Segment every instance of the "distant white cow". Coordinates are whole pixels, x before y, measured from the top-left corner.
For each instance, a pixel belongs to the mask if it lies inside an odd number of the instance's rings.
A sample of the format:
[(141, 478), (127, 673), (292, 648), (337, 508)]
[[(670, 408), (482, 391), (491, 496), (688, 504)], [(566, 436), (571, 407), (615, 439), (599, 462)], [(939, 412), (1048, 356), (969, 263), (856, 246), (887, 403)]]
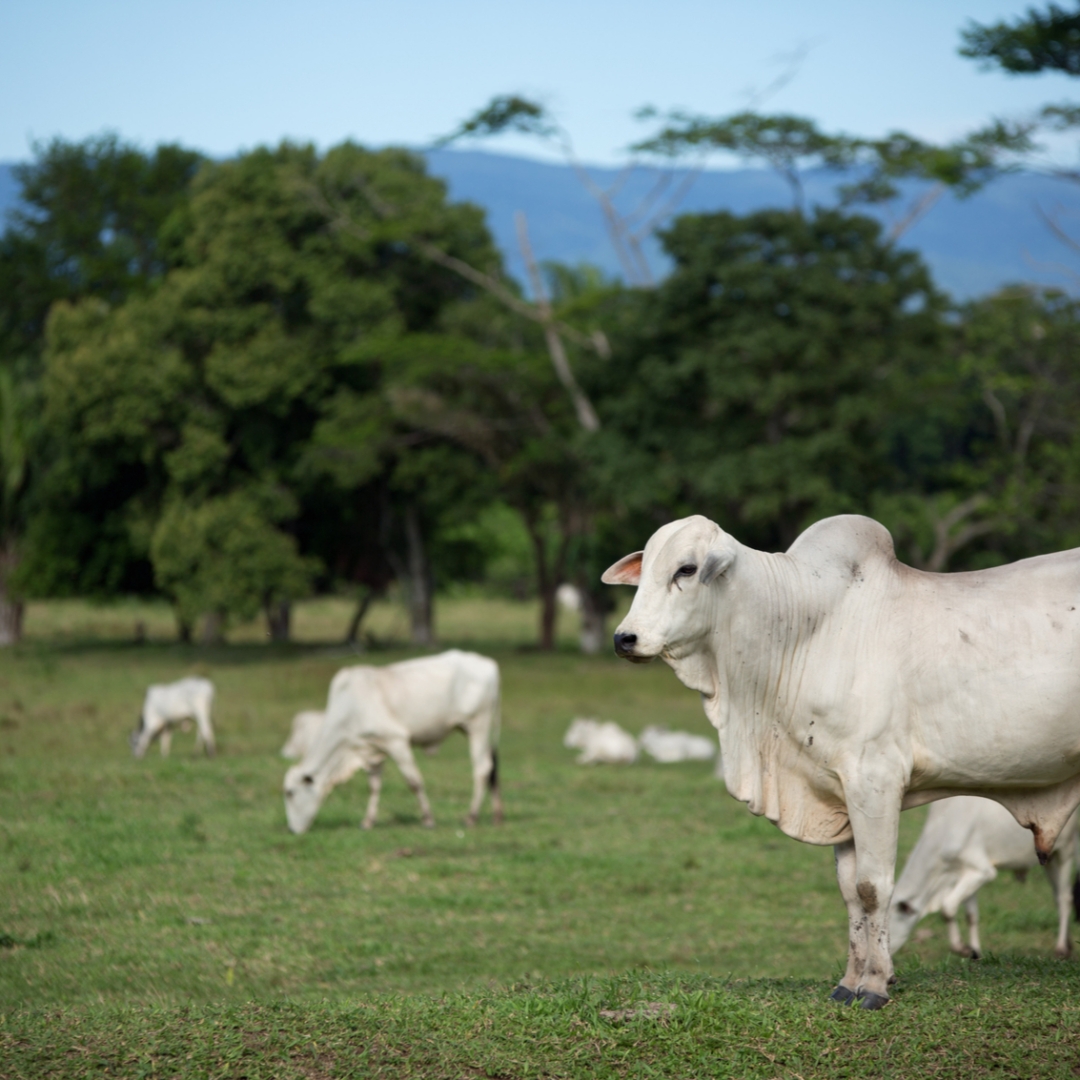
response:
[[(973, 796), (959, 796), (931, 804), (923, 830), (895, 887), (890, 920), (890, 946), (893, 953), (905, 944), (916, 924), (925, 916), (940, 911), (947, 921), (950, 948), (953, 952), (976, 959), (981, 955), (976, 894), (981, 887), (996, 877), (998, 870), (1010, 870), (1022, 874), (1039, 863), (1028, 830), (1019, 825), (1009, 811), (996, 802)], [(1077, 840), (1077, 816), (1075, 812), (1063, 829), (1045, 867), (1056, 901), (1059, 919), (1055, 953), (1060, 959), (1070, 955), (1069, 924)], [(965, 906), (969, 932), (969, 945), (963, 941), (957, 919), (960, 907)]]
[(289, 829), (296, 834), (306, 832), (330, 790), (363, 768), (369, 779), (369, 803), (361, 826), (371, 828), (375, 822), (381, 788), (381, 768), (387, 756), (394, 760), (418, 800), (424, 826), (433, 826), (434, 820), (411, 747), (437, 745), (455, 728), (468, 736), (474, 784), (467, 824), (476, 824), (486, 785), (491, 791), (495, 822), (502, 821), (502, 804), (498, 786), (497, 747), (500, 724), (500, 686), (498, 665), (492, 660), (474, 653), (451, 650), (441, 654), (380, 667), (358, 666), (340, 670), (331, 681), (325, 720), (300, 763), (287, 770), (284, 785), (285, 805)]
[(566, 748), (581, 750), (576, 762), (583, 765), (600, 764), (632, 764), (637, 760), (638, 750), (636, 739), (614, 722), (603, 722), (589, 718), (578, 718), (573, 720), (564, 737), (563, 743)]
[(717, 745), (715, 740), (684, 732), (672, 731), (660, 726), (648, 726), (642, 732), (638, 741), (640, 748), (659, 763), (665, 764), (696, 760), (712, 760), (716, 753)]
[(321, 710), (307, 710), (296, 714), (292, 721), (290, 737), (280, 751), (281, 757), (292, 760), (298, 760), (302, 759), (313, 742), (324, 721), (326, 713)]
[(153, 685), (148, 688), (137, 728), (130, 736), (130, 744), (135, 757), (142, 758), (153, 740), (159, 738), (162, 757), (167, 756), (171, 747), (172, 729), (183, 721), (194, 720), (196, 725), (196, 750), (202, 745), (207, 756), (213, 756), (215, 749), (214, 735), (211, 723), (211, 710), (214, 694), (213, 684), (205, 678), (189, 677), (169, 684)]
[(582, 605), (582, 600), (580, 590), (575, 586), (569, 583), (564, 582), (557, 587), (556, 594), (556, 598), (557, 602), (561, 607), (570, 612), (577, 612), (581, 611)]

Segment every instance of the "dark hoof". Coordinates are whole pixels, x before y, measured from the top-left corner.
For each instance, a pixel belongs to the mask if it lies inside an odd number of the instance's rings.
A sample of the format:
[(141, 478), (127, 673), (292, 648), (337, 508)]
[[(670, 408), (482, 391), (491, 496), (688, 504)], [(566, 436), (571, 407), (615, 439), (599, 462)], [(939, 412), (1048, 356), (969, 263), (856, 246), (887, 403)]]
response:
[(860, 1008), (868, 1010), (875, 1010), (880, 1009), (889, 1003), (889, 997), (872, 992), (863, 992), (858, 995), (860, 1000)]
[(968, 958), (973, 961), (977, 961), (981, 959), (981, 954), (978, 950), (970, 949), (968, 953)]
[(849, 989), (842, 984), (838, 984), (834, 989), (830, 995), (830, 1000), (837, 1002), (844, 1005), (851, 1005), (856, 998), (855, 992)]

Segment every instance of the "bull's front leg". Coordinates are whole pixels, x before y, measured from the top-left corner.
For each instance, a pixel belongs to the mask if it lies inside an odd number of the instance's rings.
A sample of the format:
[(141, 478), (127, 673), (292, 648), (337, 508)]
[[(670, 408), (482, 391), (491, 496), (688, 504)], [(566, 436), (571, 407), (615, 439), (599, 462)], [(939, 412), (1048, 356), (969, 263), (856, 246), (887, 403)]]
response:
[(893, 969), (889, 946), (889, 913), (892, 896), (901, 796), (885, 795), (881, 789), (871, 792), (865, 803), (849, 797), (848, 808), (853, 834), (852, 841), (835, 846), (838, 881), (848, 910), (849, 926), (849, 958), (844, 977), (832, 993), (833, 999), (849, 1004), (857, 999), (865, 1009), (879, 1009), (889, 1001), (888, 986), (892, 978)]
[(386, 749), (401, 772), (406, 782), (417, 798), (421, 815), (422, 824), (426, 827), (433, 827), (435, 823), (424, 787), (422, 776), (417, 766), (409, 743), (404, 740), (395, 740), (387, 744)]
[(367, 831), (373, 828), (377, 815), (382, 783), (381, 771), (382, 767), (382, 761), (370, 766), (367, 772), (369, 788), (369, 799), (361, 827)]
[(856, 891), (856, 853), (854, 841), (834, 845), (835, 864), (839, 887), (847, 909), (848, 917), (848, 959), (845, 974), (830, 995), (832, 1000), (845, 1004), (851, 1004), (856, 998), (866, 960), (865, 937), (865, 924), (863, 910)]

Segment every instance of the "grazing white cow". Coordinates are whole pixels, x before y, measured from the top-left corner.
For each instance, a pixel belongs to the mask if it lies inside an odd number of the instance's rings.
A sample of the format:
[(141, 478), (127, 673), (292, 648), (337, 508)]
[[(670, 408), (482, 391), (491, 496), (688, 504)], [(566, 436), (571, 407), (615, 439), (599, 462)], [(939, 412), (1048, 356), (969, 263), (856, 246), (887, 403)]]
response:
[(302, 759), (313, 742), (325, 718), (325, 711), (319, 710), (308, 710), (297, 713), (292, 720), (290, 736), (280, 752), (283, 758), (294, 760)]
[[(1022, 874), (1038, 862), (1029, 834), (1004, 807), (994, 801), (973, 796), (958, 796), (931, 805), (924, 828), (894, 888), (890, 922), (890, 946), (893, 954), (904, 945), (921, 917), (941, 911), (947, 922), (950, 948), (953, 952), (978, 960), (982, 950), (979, 936), (977, 891), (1003, 869)], [(1058, 933), (1054, 954), (1063, 959), (1070, 955), (1069, 922), (1073, 902), (1072, 885), (1076, 863), (1077, 819), (1075, 812), (1062, 830), (1045, 867), (1054, 894), (1058, 912)], [(966, 909), (970, 943), (963, 942), (957, 918), (961, 905)]]
[(168, 684), (153, 685), (148, 688), (137, 728), (130, 736), (130, 744), (135, 757), (142, 758), (153, 740), (159, 738), (162, 757), (168, 756), (172, 737), (172, 729), (181, 722), (194, 719), (196, 726), (196, 750), (201, 745), (209, 757), (216, 751), (211, 721), (211, 710), (214, 694), (213, 684), (205, 678), (190, 677)]
[(864, 516), (825, 519), (805, 531), (784, 554), (769, 554), (745, 547), (706, 518), (697, 516), (666, 524), (651, 537), (644, 551), (625, 556), (603, 575), (604, 582), (639, 585), (630, 612), (615, 632), (616, 653), (636, 663), (663, 657), (684, 684), (701, 693), (706, 713), (719, 732), (726, 790), (800, 841), (834, 845), (839, 885), (849, 914), (849, 959), (833, 999), (872, 1009), (885, 1005), (893, 972), (888, 935), (900, 810), (957, 794), (980, 794), (1000, 801), (1034, 836), (1036, 852), (1045, 860), (1080, 797), (1080, 549), (977, 572), (949, 574), (922, 573), (898, 562), (888, 530)]
[(497, 773), (497, 747), (500, 724), (500, 686), (498, 665), (492, 660), (474, 653), (451, 650), (441, 654), (380, 667), (358, 666), (340, 670), (331, 681), (325, 720), (300, 763), (288, 769), (283, 783), (288, 826), (293, 833), (305, 833), (330, 790), (363, 768), (369, 777), (369, 801), (361, 827), (368, 829), (374, 826), (381, 788), (381, 768), (387, 756), (395, 762), (418, 800), (424, 826), (435, 824), (411, 747), (437, 745), (454, 729), (462, 730), (468, 737), (474, 784), (467, 824), (476, 824), (486, 785), (491, 789), (495, 822), (502, 822), (502, 806)]
[(615, 722), (604, 722), (589, 718), (575, 718), (564, 736), (563, 744), (566, 748), (581, 750), (576, 762), (582, 765), (605, 764), (632, 764), (637, 760), (638, 748), (635, 739)]
[(711, 760), (715, 756), (717, 747), (714, 741), (705, 737), (679, 731), (672, 731), (660, 726), (648, 726), (642, 731), (638, 741), (641, 749), (659, 763), (666, 764), (700, 760)]

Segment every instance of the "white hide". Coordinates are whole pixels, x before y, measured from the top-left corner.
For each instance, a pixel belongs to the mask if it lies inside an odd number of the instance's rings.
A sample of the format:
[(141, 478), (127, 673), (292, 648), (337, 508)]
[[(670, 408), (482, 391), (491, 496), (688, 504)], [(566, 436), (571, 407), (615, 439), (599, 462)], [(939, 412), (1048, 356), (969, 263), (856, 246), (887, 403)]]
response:
[(717, 748), (716, 742), (705, 737), (679, 731), (671, 731), (661, 726), (649, 726), (642, 731), (638, 741), (640, 749), (662, 765), (687, 761), (710, 760), (715, 756)]
[[(996, 877), (999, 869), (1022, 873), (1039, 864), (1028, 830), (1022, 828), (1005, 808), (993, 801), (975, 796), (961, 796), (934, 803), (929, 809), (924, 828), (895, 886), (890, 919), (890, 946), (894, 953), (905, 944), (916, 924), (926, 915), (941, 912), (947, 921), (950, 947), (956, 953), (977, 958), (981, 952), (976, 894), (982, 886)], [(1070, 954), (1069, 926), (1077, 842), (1077, 816), (1075, 812), (1062, 830), (1045, 869), (1052, 888), (1058, 912), (1058, 934), (1054, 953), (1062, 959)], [(970, 943), (964, 944), (956, 918), (961, 906), (966, 909)]]
[(615, 722), (603, 722), (588, 718), (578, 718), (573, 720), (564, 737), (563, 743), (566, 748), (581, 750), (576, 762), (583, 765), (604, 764), (633, 764), (639, 755), (636, 740)]
[(995, 798), (1033, 833), (1037, 850), (1046, 858), (1080, 796), (1080, 549), (972, 573), (934, 574), (915, 570), (897, 561), (888, 530), (866, 517), (842, 516), (822, 520), (805, 531), (784, 554), (768, 554), (744, 546), (703, 516), (664, 525), (642, 551), (621, 559), (604, 574), (606, 583), (640, 584), (629, 613), (616, 632), (616, 652), (637, 663), (663, 657), (684, 684), (701, 693), (706, 713), (719, 733), (727, 791), (799, 841), (835, 845), (838, 877), (850, 918), (849, 968), (833, 996), (874, 1009), (885, 1003), (892, 964), (887, 943), (900, 809), (963, 793)]
[(291, 725), (290, 737), (281, 749), (280, 754), (283, 758), (294, 760), (302, 759), (313, 742), (325, 718), (325, 711), (319, 710), (307, 710), (296, 714), (293, 719)]
[(388, 756), (395, 762), (418, 799), (424, 825), (434, 825), (431, 810), (412, 751), (412, 746), (433, 747), (457, 728), (468, 737), (474, 784), (467, 823), (475, 823), (487, 785), (491, 788), (495, 821), (501, 821), (502, 809), (498, 788), (496, 752), (500, 722), (500, 688), (498, 664), (475, 653), (451, 650), (441, 654), (379, 667), (359, 666), (339, 670), (331, 682), (325, 719), (300, 763), (288, 769), (283, 783), (288, 826), (293, 833), (305, 833), (330, 790), (363, 768), (368, 775), (370, 795), (362, 827), (372, 828), (377, 812), (383, 763)]
[(162, 757), (167, 756), (171, 747), (172, 729), (183, 721), (194, 720), (196, 725), (196, 750), (201, 745), (208, 756), (214, 756), (215, 744), (211, 721), (211, 710), (214, 694), (213, 684), (205, 678), (190, 677), (168, 684), (151, 685), (147, 690), (137, 729), (130, 735), (130, 744), (135, 757), (142, 758), (153, 740), (159, 738)]

